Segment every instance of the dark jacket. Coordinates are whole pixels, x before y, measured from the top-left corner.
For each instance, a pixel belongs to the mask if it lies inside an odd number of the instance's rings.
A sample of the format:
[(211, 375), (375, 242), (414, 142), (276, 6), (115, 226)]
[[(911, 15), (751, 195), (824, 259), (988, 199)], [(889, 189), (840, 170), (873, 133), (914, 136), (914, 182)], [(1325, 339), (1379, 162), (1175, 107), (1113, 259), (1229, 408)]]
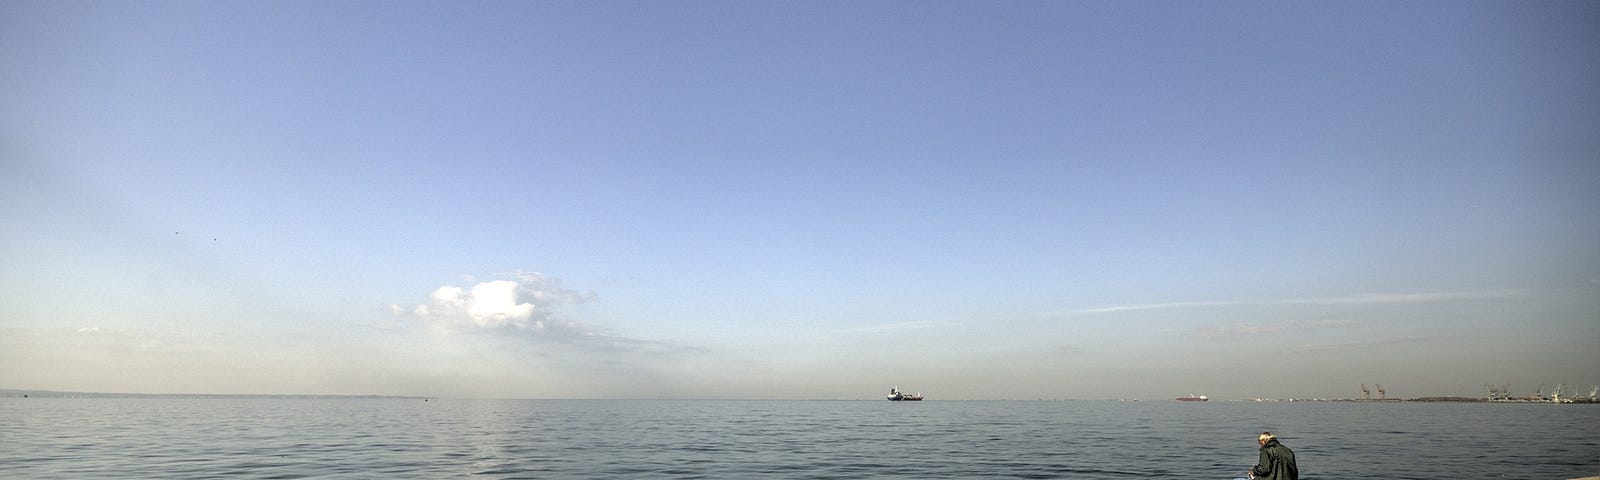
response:
[(1298, 480), (1299, 476), (1294, 454), (1290, 449), (1281, 445), (1277, 439), (1272, 439), (1260, 448), (1260, 454), (1259, 463), (1250, 470), (1258, 480)]

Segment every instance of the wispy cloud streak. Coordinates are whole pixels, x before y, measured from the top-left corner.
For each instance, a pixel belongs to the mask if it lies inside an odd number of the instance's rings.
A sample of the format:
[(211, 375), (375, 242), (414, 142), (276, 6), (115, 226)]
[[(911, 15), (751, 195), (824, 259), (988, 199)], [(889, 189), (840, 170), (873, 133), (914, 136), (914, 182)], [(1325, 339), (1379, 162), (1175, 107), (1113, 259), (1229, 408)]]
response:
[(1527, 297), (1530, 292), (1523, 290), (1491, 290), (1481, 291), (1385, 294), (1361, 294), (1337, 297), (1208, 301), (1170, 302), (1124, 305), (1091, 308), (1059, 310), (1043, 314), (1047, 317), (1100, 315), (1136, 311), (1200, 308), (1250, 307), (1293, 305), (1346, 305), (1419, 303), (1495, 299)]
[(1327, 320), (1301, 321), (1287, 321), (1269, 324), (1232, 325), (1204, 327), (1190, 331), (1190, 335), (1196, 338), (1204, 340), (1234, 340), (1254, 336), (1304, 332), (1308, 331), (1359, 326), (1362, 322), (1351, 320), (1329, 319)]
[(1438, 335), (1428, 336), (1412, 335), (1406, 336), (1359, 341), (1318, 344), (1308, 344), (1292, 347), (1291, 351), (1299, 353), (1339, 352), (1379, 347), (1387, 347), (1399, 344), (1409, 344), (1427, 342), (1448, 338), (1448, 336)]
[(914, 321), (875, 325), (835, 330), (827, 332), (833, 334), (841, 334), (874, 333), (920, 329), (934, 327), (952, 323), (947, 321), (924, 320)]

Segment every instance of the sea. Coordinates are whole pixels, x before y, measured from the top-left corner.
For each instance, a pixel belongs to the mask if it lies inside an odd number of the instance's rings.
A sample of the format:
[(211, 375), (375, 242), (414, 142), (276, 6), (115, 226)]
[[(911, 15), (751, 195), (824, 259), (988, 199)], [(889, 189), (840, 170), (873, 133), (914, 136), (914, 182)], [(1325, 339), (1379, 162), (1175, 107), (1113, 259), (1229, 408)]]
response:
[(1256, 435), (1270, 430), (1296, 453), (1302, 479), (1565, 479), (1600, 475), (1600, 405), (1445, 403), (1085, 401), (962, 401), (464, 400), (408, 398), (144, 397), (140, 398), (0, 398), (0, 477), (11, 479), (195, 479), (199, 478), (318, 479), (421, 478), (728, 478), (797, 479), (930, 478), (1235, 479), (1258, 459)]

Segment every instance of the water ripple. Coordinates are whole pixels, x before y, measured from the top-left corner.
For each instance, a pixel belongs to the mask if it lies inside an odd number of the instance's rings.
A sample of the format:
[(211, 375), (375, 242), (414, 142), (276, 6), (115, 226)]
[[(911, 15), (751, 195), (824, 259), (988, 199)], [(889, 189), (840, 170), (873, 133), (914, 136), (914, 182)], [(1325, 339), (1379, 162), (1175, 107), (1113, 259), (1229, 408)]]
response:
[[(1265, 430), (1277, 431), (1297, 453), (1306, 479), (1511, 478), (1570, 478), (1600, 473), (1600, 441), (1587, 430), (1600, 422), (1600, 408), (1589, 406), (1453, 404), (1209, 404), (1086, 402), (927, 402), (906, 405), (883, 402), (665, 401), (420, 401), (402, 399), (145, 398), (141, 399), (0, 399), (0, 469), (9, 478), (438, 478), (720, 478), (758, 476), (765, 478), (1234, 478), (1255, 462), (1254, 433)], [(1509, 439), (1506, 432), (1537, 432), (1537, 436)]]

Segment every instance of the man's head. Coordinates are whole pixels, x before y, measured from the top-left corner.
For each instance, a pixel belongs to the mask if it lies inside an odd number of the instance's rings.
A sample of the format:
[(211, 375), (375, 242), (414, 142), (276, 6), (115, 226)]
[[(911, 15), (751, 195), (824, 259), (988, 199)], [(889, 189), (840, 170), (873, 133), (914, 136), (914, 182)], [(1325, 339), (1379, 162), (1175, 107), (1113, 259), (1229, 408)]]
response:
[(1271, 441), (1277, 439), (1272, 433), (1268, 432), (1262, 432), (1258, 437), (1258, 445), (1264, 446)]

